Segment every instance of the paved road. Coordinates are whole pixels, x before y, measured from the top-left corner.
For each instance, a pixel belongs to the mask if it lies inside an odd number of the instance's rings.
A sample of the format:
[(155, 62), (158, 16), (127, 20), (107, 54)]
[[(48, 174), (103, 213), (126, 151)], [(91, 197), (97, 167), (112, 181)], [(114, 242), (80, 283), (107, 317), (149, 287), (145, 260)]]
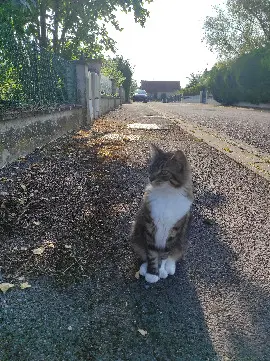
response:
[[(17, 220), (11, 229), (6, 222), (1, 231), (0, 253), (3, 279), (17, 283), (18, 267), (33, 287), (23, 291), (14, 288), (3, 295), (0, 328), (0, 361), (87, 361), (266, 361), (270, 361), (270, 270), (269, 183), (229, 158), (183, 132), (178, 126), (161, 117), (144, 104), (131, 104), (109, 114), (105, 120), (97, 121), (91, 132), (82, 132), (75, 137), (67, 136), (53, 143), (19, 163), (0, 171), (0, 191), (12, 194), (16, 197), (28, 196), (34, 206), (26, 208), (27, 202), (12, 211)], [(150, 142), (155, 142), (166, 150), (183, 149), (190, 160), (193, 170), (195, 201), (192, 212), (193, 216), (189, 237), (190, 245), (185, 262), (179, 263), (176, 275), (149, 286), (143, 279), (137, 280), (134, 276), (138, 266), (128, 244), (130, 224), (139, 205), (146, 179)], [(46, 246), (43, 255), (33, 259), (31, 250), (41, 245), (44, 240), (52, 242), (54, 246)], [(129, 128), (133, 123), (144, 124), (144, 129)], [(151, 129), (151, 124), (158, 124), (161, 129)], [(148, 331), (146, 336), (141, 335), (138, 329)], [(26, 256), (21, 257), (22, 245)]]
[(157, 109), (177, 115), (183, 119), (192, 122), (212, 128), (229, 136), (237, 140), (243, 141), (250, 145), (254, 146), (265, 152), (270, 153), (270, 111), (264, 110), (257, 110), (245, 108), (241, 108), (218, 106), (210, 104), (182, 103), (170, 103), (166, 104), (160, 103), (150, 103)]

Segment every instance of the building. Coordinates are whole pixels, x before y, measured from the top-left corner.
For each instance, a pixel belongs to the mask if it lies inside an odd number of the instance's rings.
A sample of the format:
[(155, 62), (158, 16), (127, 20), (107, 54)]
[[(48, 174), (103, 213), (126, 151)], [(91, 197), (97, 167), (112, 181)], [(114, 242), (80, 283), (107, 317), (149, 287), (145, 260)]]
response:
[(150, 81), (142, 80), (141, 83), (141, 89), (144, 89), (148, 94), (149, 98), (161, 100), (160, 99), (168, 98), (174, 95), (181, 89), (180, 85), (180, 81)]

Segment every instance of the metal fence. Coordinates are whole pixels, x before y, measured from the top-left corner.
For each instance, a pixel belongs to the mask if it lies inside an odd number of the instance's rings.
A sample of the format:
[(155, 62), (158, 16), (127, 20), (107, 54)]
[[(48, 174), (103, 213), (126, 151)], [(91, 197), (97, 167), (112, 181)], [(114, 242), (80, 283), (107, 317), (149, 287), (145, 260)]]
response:
[(12, 28), (2, 24), (0, 27), (0, 119), (5, 115), (10, 115), (15, 114), (19, 111), (24, 111), (41, 110), (58, 107), (59, 105), (76, 103), (76, 68), (73, 62), (67, 61), (40, 47), (33, 41), (23, 38), (16, 34)]

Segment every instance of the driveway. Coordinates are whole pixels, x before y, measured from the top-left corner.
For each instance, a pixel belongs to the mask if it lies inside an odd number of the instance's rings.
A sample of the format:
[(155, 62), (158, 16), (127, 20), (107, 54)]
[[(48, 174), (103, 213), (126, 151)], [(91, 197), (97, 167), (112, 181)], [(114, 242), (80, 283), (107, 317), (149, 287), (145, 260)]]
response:
[(248, 108), (227, 107), (218, 105), (210, 104), (186, 103), (152, 103), (156, 108), (163, 111), (168, 114), (173, 114), (184, 120), (213, 129), (236, 140), (244, 141), (248, 144), (257, 148), (263, 152), (267, 152), (270, 153), (270, 111)]
[[(0, 171), (0, 258), (2, 281), (14, 284), (5, 294), (1, 294), (0, 353), (1, 361), (187, 361), (270, 361), (270, 271), (269, 182), (198, 139), (187, 134), (174, 122), (146, 104), (128, 104), (97, 121), (93, 127), (63, 137)], [(139, 265), (129, 246), (128, 237), (131, 223), (138, 208), (147, 179), (147, 164), (151, 141), (166, 150), (183, 149), (191, 162), (193, 173), (195, 200), (192, 211), (193, 217), (189, 235), (190, 246), (185, 260), (178, 265), (176, 275), (151, 286), (135, 276)], [(32, 286), (21, 290), (20, 285), (26, 282)]]

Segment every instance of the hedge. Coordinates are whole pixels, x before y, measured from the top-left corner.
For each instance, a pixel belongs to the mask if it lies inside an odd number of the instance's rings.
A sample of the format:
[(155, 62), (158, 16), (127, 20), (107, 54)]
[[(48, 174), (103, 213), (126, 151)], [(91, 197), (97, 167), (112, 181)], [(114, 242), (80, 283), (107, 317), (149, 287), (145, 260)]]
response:
[(264, 47), (243, 55), (236, 59), (221, 63), (215, 65), (208, 74), (208, 88), (212, 93), (215, 100), (223, 104), (228, 105), (234, 104), (243, 101), (255, 104), (262, 103), (270, 103), (270, 47)]

